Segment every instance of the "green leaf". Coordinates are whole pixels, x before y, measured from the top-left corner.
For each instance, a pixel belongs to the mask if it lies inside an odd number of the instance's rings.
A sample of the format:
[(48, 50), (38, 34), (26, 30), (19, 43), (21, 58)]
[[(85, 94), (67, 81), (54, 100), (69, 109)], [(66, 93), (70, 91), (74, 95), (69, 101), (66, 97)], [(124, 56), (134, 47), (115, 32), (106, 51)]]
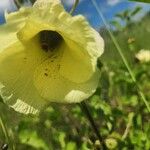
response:
[(49, 150), (48, 146), (46, 144), (43, 139), (39, 137), (36, 131), (26, 130), (22, 130), (19, 134), (19, 138), (21, 142), (21, 143), (29, 145), (37, 149), (48, 150)]
[(131, 16), (134, 16), (141, 11), (142, 7), (138, 6), (131, 12)]
[(116, 17), (123, 20), (124, 18), (123, 14), (121, 13), (119, 13), (114, 16)]
[(114, 20), (113, 19), (110, 23), (117, 29), (121, 31), (122, 30), (122, 26), (121, 25), (118, 21)]
[(129, 0), (131, 1), (142, 2), (146, 3), (150, 3), (150, 0)]
[(60, 144), (63, 150), (63, 148), (64, 148), (66, 144), (65, 143), (65, 138), (66, 136), (64, 132), (60, 132), (59, 134), (59, 138), (58, 136)]
[(68, 143), (67, 144), (67, 145), (65, 149), (66, 150), (76, 150), (77, 148), (76, 143), (74, 142), (70, 142)]

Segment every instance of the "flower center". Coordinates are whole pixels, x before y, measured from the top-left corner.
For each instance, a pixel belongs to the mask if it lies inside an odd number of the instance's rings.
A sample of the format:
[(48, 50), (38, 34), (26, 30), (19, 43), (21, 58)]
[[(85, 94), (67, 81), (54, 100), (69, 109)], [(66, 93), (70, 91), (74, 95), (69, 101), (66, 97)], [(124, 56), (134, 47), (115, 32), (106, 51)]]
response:
[(39, 33), (40, 35), (40, 43), (41, 47), (44, 51), (48, 52), (48, 50), (52, 51), (57, 48), (58, 48), (58, 47), (61, 43), (63, 40), (62, 36), (58, 33), (55, 31), (44, 30)]

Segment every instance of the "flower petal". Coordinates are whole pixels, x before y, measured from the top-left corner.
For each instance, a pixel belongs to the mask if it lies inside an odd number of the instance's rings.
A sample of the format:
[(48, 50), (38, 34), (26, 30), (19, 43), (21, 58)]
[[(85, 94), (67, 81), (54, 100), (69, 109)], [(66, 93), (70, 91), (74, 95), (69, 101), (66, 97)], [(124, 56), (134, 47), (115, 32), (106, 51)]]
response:
[(94, 73), (91, 79), (84, 83), (79, 84), (75, 83), (72, 82), (60, 75), (59, 72), (60, 67), (59, 60), (62, 59), (58, 57), (54, 59), (48, 59), (42, 63), (38, 68), (37, 66), (34, 76), (34, 81), (35, 85), (41, 96), (42, 97), (48, 101), (51, 102), (71, 103), (80, 102), (85, 99), (87, 98), (94, 93), (97, 87), (100, 75), (98, 70)]
[(46, 8), (48, 5), (55, 4), (59, 4), (62, 2), (59, 0), (38, 0), (34, 3), (34, 7), (39, 8), (37, 9), (42, 9), (42, 10)]
[[(104, 43), (102, 39), (98, 33), (92, 28), (90, 26), (84, 17), (80, 15), (73, 17), (64, 13), (62, 13), (60, 19), (62, 23), (64, 20), (64, 24), (68, 24), (70, 26), (65, 30), (64, 30), (62, 34), (63, 34), (65, 41), (69, 48), (69, 52), (67, 51), (65, 52), (69, 54), (64, 54), (64, 56), (62, 60), (62, 63), (64, 63), (63, 67), (61, 69), (61, 74), (66, 78), (67, 78), (72, 81), (77, 83), (81, 83), (86, 81), (90, 79), (96, 69), (97, 59), (103, 52), (104, 47)], [(71, 55), (68, 58), (67, 57), (66, 59), (67, 55)]]
[[(6, 49), (1, 53), (0, 58), (0, 75), (1, 87), (0, 89), (1, 93), (0, 93), (5, 102), (15, 109), (15, 110), (20, 112), (23, 113), (35, 113), (44, 106), (46, 102), (45, 101), (39, 94), (33, 83), (33, 74), (35, 69), (39, 64), (40, 60), (44, 57), (41, 53), (39, 53), (37, 46), (35, 49), (32, 45), (33, 49), (31, 53), (25, 50), (25, 49), (20, 42), (17, 42)], [(34, 48), (36, 51), (35, 53)]]
[(18, 38), (24, 43), (32, 38), (41, 31), (44, 30), (50, 30), (58, 32), (63, 38), (65, 43), (64, 48), (65, 49), (64, 54), (61, 61), (61, 70), (60, 68), (61, 75), (73, 82), (78, 83), (82, 83), (88, 81), (96, 70), (97, 58), (102, 54), (104, 47), (104, 43), (102, 39), (98, 33), (92, 28), (90, 26), (84, 17), (79, 15), (80, 16), (73, 17), (66, 12), (62, 6), (62, 5), (53, 3), (49, 5), (43, 6), (45, 9), (41, 11), (38, 7), (35, 7), (33, 12), (24, 28), (18, 33)]
[[(48, 102), (64, 102), (68, 103), (79, 102), (87, 98), (94, 93), (98, 84), (99, 76), (99, 72), (96, 67), (97, 59), (103, 52), (104, 42), (97, 32), (91, 27), (83, 16), (77, 16), (73, 17), (64, 10), (59, 0), (56, 1), (52, 0), (37, 0), (31, 12), (25, 13), (17, 12), (6, 17), (8, 24), (2, 27), (2, 36), (0, 36), (0, 41), (4, 42), (4, 45), (0, 47), (1, 52), (0, 59), (0, 93), (5, 102), (7, 103), (16, 110), (23, 113), (36, 113), (45, 106)], [(63, 41), (60, 46), (53, 50), (54, 52), (50, 50), (46, 52), (41, 47), (41, 43), (39, 37), (40, 32), (46, 30), (55, 31), (61, 35), (63, 39)], [(8, 31), (8, 36), (5, 35)], [(17, 41), (18, 38), (21, 42)], [(17, 38), (15, 37), (17, 32)]]
[(17, 24), (23, 23), (27, 17), (31, 14), (32, 10), (32, 8), (30, 7), (25, 7), (27, 8), (23, 7), (18, 10), (20, 11), (12, 12), (10, 14), (6, 12), (5, 13), (5, 17), (7, 25), (9, 23), (16, 23), (17, 21)]
[(30, 13), (31, 12), (31, 8), (23, 8), (21, 9), (17, 12), (15, 12), (10, 14), (6, 13), (5, 16), (7, 24), (0, 26), (0, 39), (1, 43), (2, 43), (4, 44), (0, 44), (0, 51), (4, 50), (5, 48), (14, 43), (17, 41), (17, 37), (16, 34), (25, 23), (25, 20)]
[(4, 25), (0, 27), (0, 42), (4, 44), (0, 44), (0, 53), (2, 51), (11, 44), (16, 42), (18, 40), (16, 36), (16, 30), (14, 30), (14, 26), (8, 25)]
[(80, 84), (74, 83), (63, 77), (61, 75), (59, 72), (60, 68), (60, 61), (63, 53), (62, 49), (53, 55), (49, 52), (49, 55), (41, 49), (37, 42), (38, 42), (36, 38), (29, 42), (25, 48), (22, 44), (18, 42), (14, 44), (1, 53), (0, 58), (0, 81), (1, 79), (0, 93), (5, 102), (17, 111), (27, 114), (30, 113), (36, 113), (44, 107), (47, 103), (52, 102), (61, 102), (66, 103), (79, 102), (87, 98), (92, 94), (93, 94), (98, 84), (99, 76), (99, 72), (97, 71), (90, 80), (84, 83)]

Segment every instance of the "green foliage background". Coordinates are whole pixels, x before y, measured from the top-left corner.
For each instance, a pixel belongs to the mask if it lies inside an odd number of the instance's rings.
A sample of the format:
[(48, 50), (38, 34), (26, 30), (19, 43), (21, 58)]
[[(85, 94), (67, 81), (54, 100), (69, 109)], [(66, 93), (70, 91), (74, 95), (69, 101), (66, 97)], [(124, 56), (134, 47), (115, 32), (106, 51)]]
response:
[[(105, 41), (105, 54), (100, 59), (101, 63), (101, 78), (99, 82), (99, 86), (95, 94), (87, 100), (90, 112), (97, 126), (99, 131), (104, 139), (108, 149), (121, 150), (150, 150), (150, 115), (137, 92), (135, 85), (132, 81), (130, 76), (119, 55), (105, 27), (100, 29), (100, 32)], [(4, 104), (0, 102), (0, 113), (1, 117), (0, 120), (1, 124), (0, 137), (0, 146), (4, 143), (8, 144), (10, 150), (91, 150), (100, 149), (101, 146), (87, 119), (78, 104), (68, 105), (52, 104), (47, 108), (38, 116), (27, 116), (17, 113), (10, 109)], [(150, 98), (150, 76), (149, 67), (150, 63), (141, 63), (135, 59), (135, 54), (141, 49), (150, 49), (150, 44), (149, 40), (150, 36), (150, 13), (148, 13), (138, 22), (134, 22), (132, 21), (120, 29), (116, 28), (112, 30), (130, 65), (134, 74), (144, 93), (148, 101)], [(130, 39), (133, 39), (130, 43)], [(3, 124), (1, 121), (2, 118)]]

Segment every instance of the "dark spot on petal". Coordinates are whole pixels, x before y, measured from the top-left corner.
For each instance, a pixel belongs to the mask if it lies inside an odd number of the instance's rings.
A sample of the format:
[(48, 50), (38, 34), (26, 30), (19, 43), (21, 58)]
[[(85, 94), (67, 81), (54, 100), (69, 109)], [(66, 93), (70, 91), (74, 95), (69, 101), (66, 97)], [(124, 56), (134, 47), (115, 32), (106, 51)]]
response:
[(60, 67), (60, 63), (59, 65), (57, 65), (59, 71)]
[(43, 74), (46, 76), (48, 76), (48, 74), (46, 73)]
[(57, 56), (54, 56), (53, 59), (57, 58)]

